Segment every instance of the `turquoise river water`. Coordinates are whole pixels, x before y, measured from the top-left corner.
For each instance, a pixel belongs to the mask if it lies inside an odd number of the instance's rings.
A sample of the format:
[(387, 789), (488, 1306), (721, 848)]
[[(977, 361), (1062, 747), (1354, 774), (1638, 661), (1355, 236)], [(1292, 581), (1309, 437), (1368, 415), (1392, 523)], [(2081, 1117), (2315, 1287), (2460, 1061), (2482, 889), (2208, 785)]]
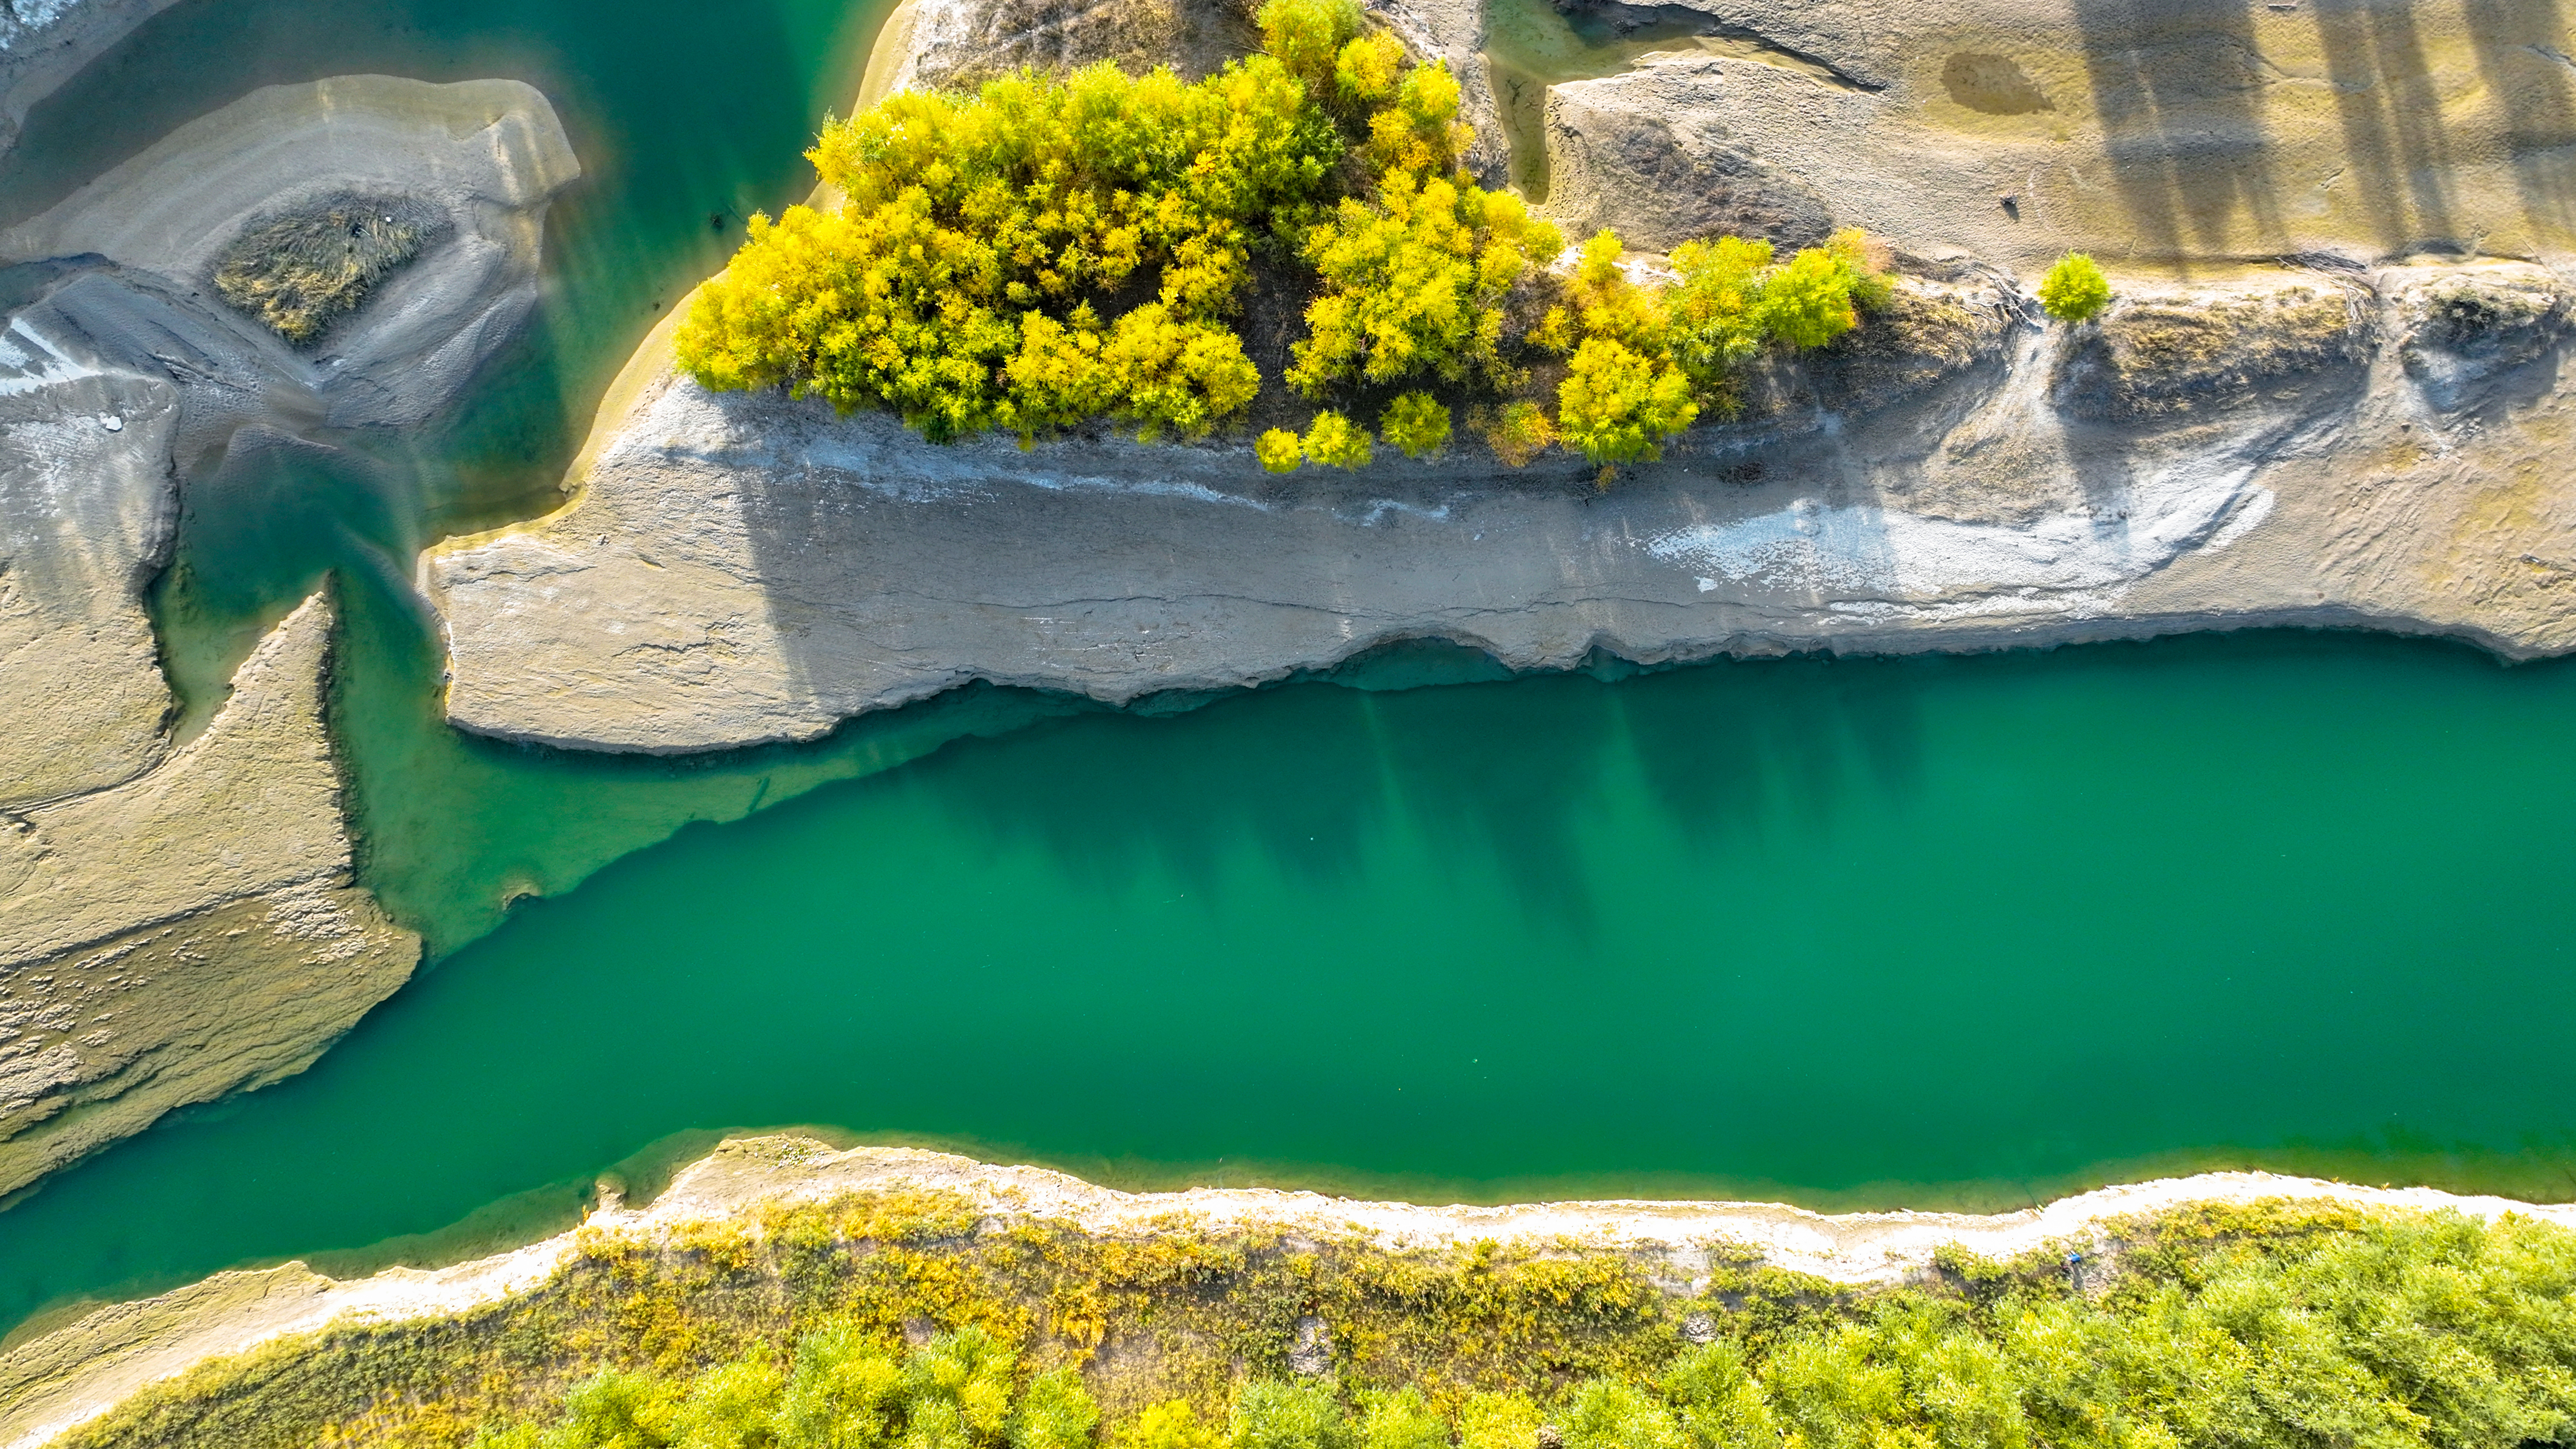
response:
[(1122, 713), (981, 688), (850, 726), (821, 744), (676, 761), (573, 756), (464, 739), (438, 721), (435, 642), (404, 581), (424, 541), (543, 508), (603, 382), (671, 298), (718, 263), (743, 214), (801, 192), (798, 146), (854, 78), (878, 12), (807, 0), (700, 7), (673, 0), (184, 0), (31, 118), (25, 146), (0, 165), (0, 210), (28, 212), (167, 129), (260, 83), (357, 70), (527, 77), (554, 97), (591, 172), (549, 227), (551, 291), (538, 327), (442, 433), (351, 443), (337, 461), (246, 450), (188, 485), (179, 559), (155, 595), (169, 663), (199, 721), (259, 629), (328, 575), (347, 609), (333, 708), (370, 886), (432, 942), (429, 966), (308, 1074), (173, 1118), (0, 1210), (0, 1321), (296, 1254), (336, 1269), (445, 1258), (565, 1224), (605, 1172), (639, 1189), (724, 1129), (800, 1125), (850, 1139), (943, 1143), (1131, 1185), (1269, 1181), (1438, 1200), (1558, 1194), (1763, 1194), (1819, 1205), (2001, 1206), (2156, 1170), (2260, 1165), (2563, 1199), (2576, 1194), (2576, 1110), (2563, 1069), (2576, 1018), (2576, 898), (2564, 886), (2576, 799), (2576, 666), (2503, 667), (2466, 648), (2352, 635), (2264, 634), (1969, 658), (1774, 661), (1507, 680), (1475, 656), (1427, 646), (1200, 708)]

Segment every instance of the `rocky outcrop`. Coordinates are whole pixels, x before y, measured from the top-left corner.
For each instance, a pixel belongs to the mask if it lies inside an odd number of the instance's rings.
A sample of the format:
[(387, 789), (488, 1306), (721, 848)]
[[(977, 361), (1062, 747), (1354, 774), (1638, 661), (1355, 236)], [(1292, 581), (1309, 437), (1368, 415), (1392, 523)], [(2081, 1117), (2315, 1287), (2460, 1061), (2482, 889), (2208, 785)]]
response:
[(2576, 616), (2562, 592), (2576, 565), (2576, 480), (2548, 460), (2571, 420), (2549, 356), (2522, 363), (2523, 403), (2447, 428), (2392, 348), (2380, 298), (2477, 270), (2410, 266), (2352, 290), (2298, 270), (2254, 271), (2195, 293), (2202, 315), (2226, 320), (2189, 382), (2123, 410), (2059, 406), (2052, 383), (2102, 345), (2093, 333), (2035, 327), (2030, 300), (1994, 279), (1915, 284), (1883, 342), (1836, 349), (1770, 392), (1763, 417), (1695, 432), (1603, 494), (1574, 461), (1513, 473), (1482, 457), (1270, 478), (1237, 446), (1145, 448), (1104, 434), (1019, 449), (1005, 439), (928, 447), (892, 420), (766, 396), (712, 395), (666, 375), (605, 429), (577, 503), (549, 519), (433, 549), (421, 566), (452, 643), (451, 719), (485, 734), (596, 749), (685, 751), (818, 736), (839, 720), (979, 679), (1114, 700), (1253, 684), (1409, 637), (1453, 639), (1521, 670), (1572, 667), (1599, 649), (1642, 662), (1805, 649), (1889, 651), (1999, 647), (2259, 624), (2347, 624), (2459, 635), (2517, 657), (2576, 648)]
[(292, 1075), (407, 978), (418, 956), (418, 938), (390, 923), (351, 879), (351, 858), (322, 711), (332, 612), (320, 596), (301, 605), (260, 644), (234, 678), (232, 696), (204, 732), (136, 781), (9, 817), (0, 826), (0, 1194), (106, 1142), (138, 1130), (169, 1109)]
[[(648, 1208), (604, 1204), (581, 1229), (511, 1252), (430, 1272), (398, 1267), (359, 1281), (335, 1281), (299, 1264), (219, 1275), (146, 1301), (108, 1306), (0, 1355), (0, 1445), (35, 1449), (151, 1384), (293, 1334), (452, 1317), (541, 1288), (601, 1234), (665, 1242), (710, 1224), (743, 1222), (784, 1205), (827, 1202), (857, 1194), (954, 1194), (986, 1215), (987, 1231), (1040, 1222), (1131, 1242), (1184, 1223), (1203, 1228), (1254, 1228), (1330, 1242), (1356, 1239), (1383, 1250), (1422, 1254), (1478, 1244), (1545, 1244), (1558, 1253), (1644, 1254), (1678, 1290), (1708, 1269), (1711, 1244), (1724, 1244), (1781, 1269), (1846, 1284), (1891, 1284), (1919, 1271), (1952, 1246), (1998, 1262), (2071, 1240), (2094, 1247), (2116, 1224), (2196, 1205), (2275, 1203), (2341, 1204), (2364, 1212), (2452, 1212), (2489, 1222), (2508, 1213), (2576, 1227), (2576, 1208), (2416, 1189), (2376, 1188), (2254, 1172), (2223, 1172), (2110, 1187), (1997, 1216), (1908, 1211), (1827, 1215), (1779, 1203), (1625, 1201), (1463, 1206), (1370, 1202), (1271, 1189), (1199, 1188), (1176, 1192), (1123, 1193), (1042, 1168), (992, 1165), (933, 1151), (865, 1146), (839, 1152), (806, 1137), (733, 1138), (685, 1169)], [(1300, 1321), (1300, 1344), (1315, 1344), (1325, 1325), (1312, 1317)]]
[(1819, 243), (1835, 228), (1834, 216), (1822, 198), (1794, 175), (1772, 166), (1711, 113), (1703, 98), (1711, 91), (1749, 82), (1772, 84), (1773, 66), (1713, 56), (1665, 60), (1633, 75), (1550, 86), (1544, 108), (1548, 150), (1547, 210), (1577, 238), (1609, 227), (1629, 246), (1662, 252), (1694, 238), (1724, 234), (1763, 239), (1787, 250)]
[(2446, 269), (2403, 287), (2394, 298), (2404, 363), (2439, 411), (2455, 412), (2484, 400), (2492, 391), (2491, 382), (2543, 356), (2557, 341), (2568, 311), (2566, 288), (2547, 270), (2525, 264), (2503, 263), (2471, 269)]
[(166, 381), (103, 367), (74, 353), (71, 341), (23, 313), (0, 332), (0, 811), (110, 785), (141, 772), (161, 753), (163, 723), (172, 706), (140, 595), (169, 547), (178, 499), (169, 457), (179, 420), (178, 391)]
[(2060, 407), (2079, 417), (2125, 421), (2177, 416), (2242, 405), (2278, 387), (2358, 382), (2351, 370), (2364, 359), (2375, 312), (2361, 287), (2324, 282), (2310, 286), (2287, 286), (2257, 294), (2168, 292), (2122, 298), (2101, 320), (2079, 329), (2059, 358), (2055, 386)]

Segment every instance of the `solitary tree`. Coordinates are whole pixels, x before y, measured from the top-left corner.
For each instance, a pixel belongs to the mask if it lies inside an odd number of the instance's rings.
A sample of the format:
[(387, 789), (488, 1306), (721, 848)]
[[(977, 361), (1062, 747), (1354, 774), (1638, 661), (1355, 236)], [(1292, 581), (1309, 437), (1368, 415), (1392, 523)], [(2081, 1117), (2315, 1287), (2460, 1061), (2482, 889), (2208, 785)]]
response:
[(2042, 281), (2038, 294), (2043, 307), (2052, 318), (2068, 323), (2080, 323), (2098, 315), (2111, 299), (2111, 288), (2101, 269), (2087, 253), (2069, 253), (2053, 266)]

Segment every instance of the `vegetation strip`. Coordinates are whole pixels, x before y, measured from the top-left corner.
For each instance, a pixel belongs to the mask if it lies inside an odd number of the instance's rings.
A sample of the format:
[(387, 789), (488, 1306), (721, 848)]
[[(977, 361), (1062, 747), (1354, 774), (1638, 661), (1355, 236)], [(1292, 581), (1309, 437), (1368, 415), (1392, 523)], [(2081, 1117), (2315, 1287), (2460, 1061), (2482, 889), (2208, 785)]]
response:
[(756, 217), (728, 272), (703, 288), (673, 340), (678, 366), (707, 388), (784, 386), (849, 410), (884, 407), (936, 442), (996, 428), (1032, 441), (1102, 417), (1135, 428), (1140, 439), (1197, 438), (1242, 415), (1265, 385), (1233, 323), (1258, 272), (1308, 298), (1284, 383), (1315, 408), (1302, 432), (1270, 428), (1255, 445), (1266, 469), (1365, 465), (1377, 440), (1353, 412), (1374, 415), (1383, 440), (1418, 458), (1451, 440), (1457, 404), (1502, 459), (1518, 465), (1560, 441), (1604, 466), (1646, 459), (1703, 413), (1735, 414), (1740, 373), (1764, 348), (1807, 349), (1828, 343), (1889, 295), (1871, 244), (1855, 231), (1776, 263), (1768, 243), (1729, 237), (1677, 249), (1670, 279), (1641, 286), (1624, 272), (1616, 233), (1596, 233), (1570, 279), (1551, 273), (1564, 239), (1509, 191), (1486, 191), (1460, 165), (1472, 140), (1446, 61), (1414, 62), (1393, 34), (1366, 30), (1355, 0), (1270, 0), (1260, 14), (1266, 49), (1192, 85), (1163, 68), (1135, 78), (1104, 62), (1057, 81), (1029, 71), (987, 82), (976, 96), (906, 92), (825, 128), (808, 157), (843, 204)]
[[(2509, 1211), (2492, 1218), (2327, 1199), (2181, 1203), (1990, 1261), (1954, 1244), (1896, 1283), (1846, 1284), (1785, 1269), (1725, 1235), (1679, 1246), (1602, 1236), (1408, 1242), (1308, 1207), (1299, 1222), (1201, 1216), (1083, 1220), (995, 1192), (881, 1183), (823, 1200), (770, 1200), (735, 1215), (583, 1230), (553, 1275), (525, 1293), (445, 1317), (341, 1326), (280, 1340), (154, 1386), (56, 1442), (75, 1445), (809, 1446), (900, 1445), (917, 1449), (1766, 1449), (1770, 1446), (2228, 1444), (2516, 1445), (2576, 1439), (2576, 1231)], [(737, 1155), (800, 1150), (775, 1141), (729, 1147)]]

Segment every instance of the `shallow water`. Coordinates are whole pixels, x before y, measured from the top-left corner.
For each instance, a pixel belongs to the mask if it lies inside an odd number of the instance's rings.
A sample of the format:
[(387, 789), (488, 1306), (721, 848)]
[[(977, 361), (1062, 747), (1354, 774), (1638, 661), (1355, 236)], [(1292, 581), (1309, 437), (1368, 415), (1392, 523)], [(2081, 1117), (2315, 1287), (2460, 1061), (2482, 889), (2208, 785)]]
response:
[(337, 458), (249, 448), (188, 487), (180, 561), (155, 596), (173, 674), (201, 718), (235, 658), (327, 569), (347, 608), (333, 719), (349, 763), (366, 880), (443, 958), (302, 1078), (173, 1120), (74, 1169), (0, 1215), (0, 1324), (67, 1296), (156, 1288), (224, 1265), (319, 1253), (335, 1268), (442, 1257), (564, 1223), (603, 1170), (642, 1179), (723, 1128), (804, 1123), (871, 1139), (949, 1142), (1136, 1185), (1267, 1180), (1442, 1200), (1556, 1193), (1748, 1193), (1827, 1205), (1997, 1206), (2148, 1170), (2256, 1164), (2562, 1198), (2576, 1192), (2576, 1110), (2559, 1070), (2576, 1014), (2565, 837), (2576, 812), (2576, 666), (2503, 667), (2465, 649), (2354, 636), (2264, 635), (1975, 658), (1725, 664), (1616, 679), (1577, 676), (1391, 689), (1495, 671), (1437, 650), (1402, 651), (1353, 674), (1374, 690), (1304, 683), (1157, 718), (981, 689), (854, 725), (820, 745), (677, 761), (563, 755), (461, 738), (436, 719), (437, 653), (405, 581), (422, 542), (543, 506), (600, 387), (667, 301), (722, 258), (707, 212), (779, 204), (808, 184), (794, 152), (855, 74), (875, 13), (791, 0), (709, 13), (676, 3), (402, 6), (187, 0), (34, 117), (0, 192), (29, 206), (252, 84), (353, 70), (526, 76), (549, 89), (591, 174), (556, 210), (545, 321), (445, 433)]

